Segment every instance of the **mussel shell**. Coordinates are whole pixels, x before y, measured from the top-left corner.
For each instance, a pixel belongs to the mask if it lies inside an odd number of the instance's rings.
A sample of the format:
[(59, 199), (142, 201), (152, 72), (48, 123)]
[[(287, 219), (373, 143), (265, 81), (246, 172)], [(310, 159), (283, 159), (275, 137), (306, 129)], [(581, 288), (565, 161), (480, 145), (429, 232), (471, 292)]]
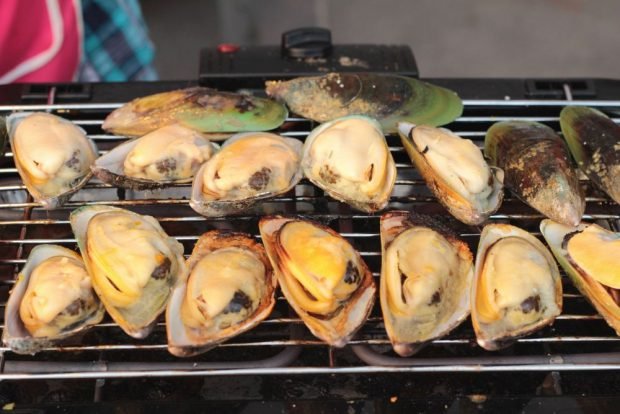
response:
[(498, 210), (501, 205), (504, 196), (503, 185), (503, 172), (499, 168), (490, 167), (492, 179), (492, 190), (489, 206), (485, 207), (478, 202), (466, 198), (453, 189), (433, 168), (426, 159), (423, 151), (419, 150), (413, 140), (412, 135), (416, 126), (412, 124), (404, 123), (399, 123), (399, 134), (403, 145), (412, 162), (420, 173), (423, 179), (442, 205), (450, 212), (450, 214), (462, 222), (469, 225), (478, 225), (486, 221), (492, 214)]
[(396, 180), (397, 172), (395, 164), (386, 142), (384, 141), (388, 157), (386, 165), (387, 170), (386, 182), (381, 192), (374, 197), (369, 198), (362, 194), (356, 197), (352, 197), (343, 193), (338, 186), (339, 182), (333, 183), (326, 180), (319, 176), (315, 176), (312, 172), (312, 163), (310, 153), (312, 145), (318, 136), (333, 126), (340, 122), (352, 119), (360, 119), (368, 123), (368, 125), (376, 130), (378, 134), (383, 135), (381, 127), (379, 123), (373, 119), (363, 116), (353, 115), (335, 119), (332, 121), (322, 124), (313, 130), (306, 139), (303, 148), (302, 166), (305, 176), (314, 184), (325, 191), (328, 195), (335, 199), (346, 203), (357, 209), (368, 213), (372, 213), (383, 209), (387, 206)]
[[(20, 165), (15, 156), (15, 150), (13, 142), (15, 132), (19, 123), (32, 114), (24, 112), (22, 113), (14, 113), (6, 118), (6, 127), (8, 132), (9, 140), (15, 161), (15, 165), (22, 180), (27, 189), (32, 196), (35, 202), (41, 203), (44, 209), (54, 209), (64, 204), (80, 189), (89, 181), (92, 176), (92, 171), (88, 170), (83, 177), (76, 180), (72, 185), (70, 190), (59, 194), (51, 195), (44, 195), (33, 186), (28, 178), (27, 174)], [(96, 145), (87, 135), (85, 130), (62, 118), (58, 117), (62, 121), (73, 125), (83, 133), (94, 153), (98, 153)]]
[(281, 125), (288, 115), (286, 108), (278, 102), (248, 95), (220, 91), (202, 87), (192, 87), (190, 88), (155, 94), (135, 99), (110, 113), (103, 123), (103, 129), (115, 134), (131, 136), (141, 136), (160, 127), (177, 123), (200, 132), (217, 133), (272, 130)]
[(19, 274), (12, 290), (5, 309), (4, 321), (5, 325), (2, 336), (3, 343), (13, 351), (20, 354), (33, 354), (47, 347), (55, 345), (72, 336), (85, 331), (102, 320), (105, 314), (105, 310), (101, 301), (95, 312), (90, 314), (78, 324), (54, 337), (34, 337), (29, 333), (21, 319), (19, 310), (23, 298), (27, 290), (32, 271), (43, 261), (54, 256), (65, 256), (82, 262), (80, 255), (73, 251), (60, 246), (43, 244), (34, 247), (31, 252), (25, 265)]
[(191, 274), (193, 268), (204, 256), (216, 250), (231, 247), (240, 247), (252, 252), (265, 265), (265, 292), (257, 309), (244, 321), (218, 332), (209, 332), (190, 334), (181, 317), (181, 307), (186, 294), (187, 284), (187, 279), (176, 286), (173, 291), (166, 310), (166, 324), (169, 352), (175, 356), (184, 357), (193, 356), (207, 351), (215, 347), (219, 344), (231, 338), (249, 330), (256, 326), (270, 314), (275, 304), (275, 290), (278, 282), (262, 245), (256, 243), (249, 234), (213, 230), (202, 235), (198, 240), (190, 257), (187, 261), (188, 275)]
[(303, 221), (308, 222), (335, 237), (342, 238), (339, 234), (330, 228), (319, 223), (295, 217), (273, 216), (264, 216), (259, 223), (259, 228), (262, 240), (276, 275), (280, 287), (288, 302), (312, 333), (312, 334), (334, 347), (342, 347), (346, 345), (355, 333), (365, 322), (374, 304), (376, 290), (372, 274), (357, 251), (356, 256), (363, 270), (362, 279), (357, 289), (338, 313), (330, 318), (317, 318), (297, 304), (290, 290), (287, 279), (283, 275), (287, 270), (276, 250), (277, 237), (280, 230), (286, 223), (293, 221)]
[[(470, 315), (470, 287), (474, 276), (473, 256), (467, 244), (458, 238), (452, 231), (430, 217), (404, 211), (391, 211), (381, 216), (380, 227), (382, 254), (382, 262), (380, 288), (380, 299), (385, 328), (392, 344), (394, 351), (401, 356), (410, 356), (422, 348), (427, 342), (446, 335), (453, 329), (462, 323)], [(416, 317), (405, 318), (392, 314), (388, 305), (388, 291), (385, 272), (387, 272), (386, 263), (387, 250), (395, 239), (404, 232), (415, 227), (428, 228), (438, 233), (455, 247), (461, 259), (469, 262), (469, 269), (466, 274), (460, 275), (464, 280), (463, 284), (464, 289), (452, 293), (458, 293), (460, 297), (451, 313), (425, 335), (420, 336), (416, 327)]]
[[(142, 339), (148, 336), (153, 329), (157, 321), (157, 317), (165, 310), (171, 291), (178, 282), (185, 279), (187, 275), (185, 262), (182, 252), (182, 246), (177, 241), (173, 241), (180, 247), (174, 258), (179, 271), (164, 291), (157, 292), (153, 289), (153, 285), (147, 286), (142, 295), (148, 304), (157, 302), (162, 295), (167, 298), (160, 305), (152, 309), (131, 315), (126, 311), (113, 305), (99, 288), (95, 276), (92, 280), (93, 287), (109, 314), (125, 333), (137, 339)], [(138, 217), (141, 215), (124, 209), (102, 205), (95, 205), (81, 207), (73, 211), (70, 215), (70, 222), (88, 272), (92, 277), (94, 273), (90, 261), (87, 245), (87, 235), (88, 223), (95, 215), (106, 212), (118, 211)], [(161, 237), (171, 240), (159, 226), (158, 232)]]
[(608, 325), (614, 329), (617, 335), (620, 335), (620, 307), (614, 300), (602, 284), (597, 281), (581, 269), (573, 264), (567, 251), (564, 245), (564, 239), (572, 233), (582, 231), (591, 224), (582, 223), (577, 226), (567, 226), (548, 219), (541, 221), (540, 228), (542, 234), (558, 262), (580, 292), (595, 308), (608, 324)]
[[(178, 184), (188, 183), (192, 182), (193, 178), (164, 181), (160, 181), (128, 176), (124, 174), (123, 165), (125, 158), (138, 143), (139, 137), (120, 144), (108, 152), (97, 159), (91, 168), (94, 175), (103, 182), (118, 187), (137, 191), (146, 190), (154, 190)], [(216, 144), (211, 144), (216, 148)]]
[[(484, 228), (480, 237), (475, 263), (475, 273), (471, 295), (471, 317), (478, 345), (487, 350), (498, 350), (511, 345), (517, 339), (528, 335), (552, 323), (562, 310), (562, 286), (561, 277), (554, 258), (545, 246), (536, 238), (527, 232), (517, 227), (507, 224), (488, 224)], [(507, 331), (505, 327), (501, 327), (502, 319), (491, 324), (485, 324), (479, 319), (476, 305), (478, 285), (482, 275), (488, 250), (495, 244), (505, 237), (515, 237), (523, 239), (537, 249), (544, 257), (548, 264), (555, 289), (554, 294), (555, 301), (547, 316), (534, 323), (524, 326), (514, 331)], [(500, 324), (499, 328), (491, 325)]]
[(325, 122), (348, 115), (364, 115), (377, 119), (386, 133), (397, 133), (397, 122), (407, 121), (412, 123), (438, 126), (452, 122), (462, 114), (463, 104), (456, 92), (412, 78), (383, 74), (346, 72), (348, 73), (331, 73), (318, 77), (303, 77), (285, 81), (270, 81), (266, 83), (266, 91), (268, 95), (285, 102), (292, 112), (319, 122)]
[[(581, 106), (567, 106), (560, 112), (560, 124), (565, 139), (574, 158), (581, 169), (593, 183), (609, 195), (616, 203), (620, 203), (620, 127), (612, 120), (603, 113), (595, 109)], [(576, 226), (579, 223), (571, 223)]]
[[(221, 217), (235, 214), (249, 209), (259, 201), (275, 197), (279, 195), (284, 194), (294, 188), (304, 175), (301, 169), (301, 164), (287, 187), (277, 192), (267, 192), (261, 193), (242, 199), (237, 199), (231, 200), (227, 199), (211, 200), (205, 199), (202, 192), (203, 184), (203, 173), (208, 164), (206, 162), (198, 171), (194, 177), (192, 184), (190, 206), (193, 210), (206, 217)], [(236, 134), (224, 142), (221, 148), (223, 150), (229, 145), (237, 140), (257, 134), (253, 132)], [(299, 140), (290, 138), (283, 138), (297, 153), (301, 153), (303, 143)], [(268, 152), (263, 155), (269, 157)]]
[(504, 184), (518, 197), (526, 203), (546, 216), (556, 221), (572, 225), (579, 223), (585, 209), (585, 198), (579, 183), (578, 175), (573, 167), (564, 143), (560, 137), (549, 127), (540, 123), (523, 121), (496, 122), (487, 132), (484, 151), (490, 162), (504, 171)]

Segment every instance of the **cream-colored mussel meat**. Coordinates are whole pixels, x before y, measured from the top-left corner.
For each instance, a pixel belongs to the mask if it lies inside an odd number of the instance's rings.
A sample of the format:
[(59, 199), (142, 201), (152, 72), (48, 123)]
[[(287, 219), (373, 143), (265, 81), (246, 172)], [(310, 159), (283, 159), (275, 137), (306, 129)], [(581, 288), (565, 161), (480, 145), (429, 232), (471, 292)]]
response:
[(222, 146), (221, 150), (202, 166), (193, 182), (191, 206), (200, 213), (207, 216), (221, 216), (245, 209), (260, 199), (272, 197), (290, 190), (301, 179), (300, 154), (302, 145), (300, 141), (268, 133), (246, 133), (233, 136)]
[(500, 224), (487, 225), (482, 233), (476, 263), (476, 282), (474, 286), (472, 309), (472, 320), (479, 344), (484, 348), (492, 350), (506, 346), (511, 340), (529, 333), (552, 322), (561, 311), (562, 303), (562, 288), (558, 268), (552, 256), (543, 244), (528, 233), (513, 226)]
[(435, 128), (421, 125), (416, 126), (402, 122), (399, 127), (402, 142), (412, 161), (438, 199), (449, 211), (454, 217), (467, 224), (476, 225), (485, 221), (492, 213), (498, 209), (503, 198), (503, 172), (498, 169), (491, 169), (484, 159), (481, 151), (471, 140), (462, 138), (444, 128)]
[(25, 116), (21, 114), (12, 115), (8, 120), (10, 139), (16, 165), (25, 184), (35, 199), (42, 202), (48, 207), (54, 207), (64, 201), (57, 198), (74, 191), (85, 182), (90, 174), (90, 168), (96, 157), (96, 149), (86, 136), (83, 130), (68, 121), (53, 115), (45, 113), (35, 113)]
[(215, 149), (206, 136), (206, 135), (177, 124), (158, 129), (138, 139), (136, 144), (124, 159), (123, 168), (124, 174), (130, 177), (147, 179), (155, 181), (174, 181), (188, 179), (194, 176), (201, 165), (213, 155)]
[(72, 212), (71, 223), (90, 274), (93, 279), (93, 285), (109, 313), (129, 335), (139, 338), (146, 337), (152, 328), (152, 324), (166, 306), (172, 287), (186, 276), (182, 245), (176, 240), (165, 233), (155, 218), (141, 215), (122, 209), (105, 206), (87, 206)]
[(363, 211), (372, 212), (382, 209), (386, 206), (393, 189), (396, 176), (396, 170), (394, 162), (380, 126), (375, 120), (361, 116), (352, 116), (337, 119), (316, 128), (309, 136), (304, 146), (302, 166), (305, 174), (313, 183), (326, 191), (333, 197)]
[(359, 255), (345, 239), (329, 228), (310, 221), (276, 216), (262, 219), (260, 225), (261, 233), (268, 253), (283, 291), (287, 299), (314, 335), (334, 346), (343, 347), (366, 318), (372, 306), (375, 289), (370, 271)]
[(402, 356), (412, 355), (426, 342), (446, 334), (468, 316), (470, 307), (469, 292), (473, 274), (473, 257), (467, 245), (452, 235), (439, 229), (440, 225), (429, 218), (404, 212), (395, 211), (384, 214), (381, 220), (381, 232), (383, 251), (381, 275), (381, 302), (385, 326), (395, 351)]
[(21, 302), (19, 310), (21, 319), (32, 336), (37, 337), (52, 337), (56, 336), (68, 327), (73, 325), (84, 319), (86, 314), (93, 313), (99, 308), (99, 302), (92, 289), (91, 280), (81, 260), (65, 256), (53, 256), (43, 261), (32, 271), (27, 289)]

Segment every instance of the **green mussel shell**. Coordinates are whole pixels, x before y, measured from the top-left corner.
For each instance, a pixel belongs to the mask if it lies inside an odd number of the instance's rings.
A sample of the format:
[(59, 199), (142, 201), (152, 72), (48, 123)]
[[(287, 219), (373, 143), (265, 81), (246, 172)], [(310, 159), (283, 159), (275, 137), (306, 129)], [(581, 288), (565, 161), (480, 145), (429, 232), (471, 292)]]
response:
[(567, 106), (560, 113), (560, 124), (565, 139), (574, 158), (581, 169), (593, 183), (609, 195), (616, 203), (620, 203), (620, 127), (614, 123), (611, 119), (601, 112), (595, 109), (579, 106)]
[(585, 210), (585, 199), (579, 184), (578, 176), (571, 163), (568, 152), (562, 139), (549, 127), (540, 123), (523, 121), (497, 122), (486, 132), (484, 152), (490, 163), (504, 170), (504, 185), (523, 201), (549, 218), (568, 225), (578, 225)]
[(164, 126), (178, 123), (201, 132), (210, 133), (219, 133), (253, 131), (265, 131), (277, 128), (283, 123), (288, 114), (286, 108), (281, 104), (272, 100), (234, 93), (224, 92), (202, 87), (193, 87), (185, 89), (161, 93), (135, 99), (112, 112), (103, 123), (103, 129), (114, 134), (133, 136), (140, 136)]
[(332, 73), (319, 77), (303, 77), (285, 81), (270, 81), (266, 83), (266, 91), (269, 96), (285, 102), (291, 111), (297, 114), (319, 122), (327, 122), (339, 117), (354, 115), (363, 115), (378, 119), (385, 133), (397, 133), (397, 122), (407, 122), (435, 126), (447, 124), (461, 116), (463, 109), (462, 101), (453, 91), (411, 78), (399, 76), (364, 73)]

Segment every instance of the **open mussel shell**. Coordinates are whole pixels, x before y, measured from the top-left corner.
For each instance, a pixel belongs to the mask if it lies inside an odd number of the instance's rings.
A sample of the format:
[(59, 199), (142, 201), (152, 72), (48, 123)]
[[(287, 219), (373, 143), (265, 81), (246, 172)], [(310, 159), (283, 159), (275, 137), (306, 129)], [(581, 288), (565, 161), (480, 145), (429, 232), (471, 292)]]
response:
[[(95, 176), (104, 182), (117, 187), (135, 190), (151, 190), (179, 184), (191, 182), (197, 169), (216, 151), (217, 147), (208, 140), (207, 136), (196, 131), (177, 125), (170, 125), (156, 130), (139, 138), (122, 143), (97, 159), (91, 168)], [(131, 166), (134, 171), (127, 171), (127, 165)]]
[[(52, 209), (62, 205), (76, 192), (88, 182), (92, 175), (90, 167), (97, 157), (97, 149), (93, 141), (87, 137), (86, 132), (81, 128), (69, 121), (48, 113), (15, 113), (6, 118), (6, 125), (15, 165), (25, 186), (35, 201), (41, 203), (44, 209)], [(27, 127), (25, 132), (23, 127)]]
[(540, 227), (542, 233), (556, 258), (573, 283), (578, 289), (590, 302), (612, 328), (620, 335), (620, 255), (620, 238), (618, 234), (603, 228), (595, 224), (582, 223), (577, 226), (568, 226), (546, 219), (541, 222)]
[(578, 175), (572, 164), (564, 142), (550, 127), (540, 123), (524, 121), (508, 121), (496, 123), (490, 127), (486, 134), (484, 151), (491, 163), (504, 171), (504, 185), (523, 201), (544, 215), (556, 221), (575, 226), (580, 222), (585, 209), (585, 198), (579, 183)]
[(302, 167), (307, 178), (334, 198), (350, 205), (357, 209), (370, 213), (386, 208), (393, 189), (396, 177), (396, 167), (379, 123), (367, 117), (355, 115), (336, 119), (323, 124), (313, 130), (307, 138), (303, 148)]
[(385, 133), (397, 133), (397, 122), (408, 122), (436, 126), (447, 124), (462, 115), (463, 103), (455, 92), (413, 78), (384, 74), (362, 73), (331, 73), (318, 77), (302, 77), (286, 81), (267, 81), (266, 90), (268, 95), (278, 100), (284, 101), (292, 112), (319, 122), (325, 122), (349, 115), (363, 115), (378, 119)]
[(302, 179), (301, 161), (302, 141), (264, 132), (238, 133), (226, 141), (218, 152), (199, 169), (193, 181), (190, 204), (191, 208), (205, 217), (220, 217), (238, 213), (248, 209), (259, 201), (283, 194), (291, 190)]
[[(567, 106), (560, 112), (560, 122), (562, 133), (575, 160), (580, 168), (594, 184), (610, 196), (616, 203), (620, 203), (620, 127), (604, 113), (592, 108), (580, 106)], [(579, 223), (565, 223), (576, 225)]]
[[(51, 327), (42, 331), (44, 335), (32, 335), (20, 315), (20, 308), (28, 290), (32, 274), (39, 265), (49, 259), (56, 258), (67, 258), (83, 266), (82, 258), (76, 252), (60, 246), (43, 244), (33, 248), (25, 265), (18, 275), (16, 282), (12, 290), (5, 309), (4, 321), (5, 325), (2, 336), (3, 343), (16, 353), (23, 354), (33, 354), (45, 348), (59, 343), (70, 337), (86, 330), (101, 321), (105, 313), (104, 307), (92, 292), (91, 302), (84, 301), (80, 307), (68, 317), (59, 314), (66, 312), (62, 310), (50, 323), (54, 323), (59, 318), (64, 318), (70, 320), (68, 325)], [(78, 318), (74, 316), (77, 312)]]
[(488, 166), (479, 149), (471, 140), (461, 138), (447, 129), (413, 125), (409, 123), (399, 123), (399, 133), (403, 145), (411, 160), (441, 204), (456, 218), (465, 224), (478, 225), (486, 221), (490, 215), (499, 209), (503, 199), (503, 172), (499, 169)]
[(260, 234), (282, 291), (287, 300), (309, 329), (315, 336), (332, 346), (343, 347), (366, 320), (372, 308), (375, 297), (375, 287), (372, 274), (357, 251), (341, 236), (331, 228), (315, 222), (295, 217), (267, 216), (261, 219), (259, 223)]
[(419, 350), (427, 342), (447, 334), (470, 315), (470, 292), (474, 273), (473, 256), (468, 246), (443, 226), (429, 217), (403, 211), (391, 211), (381, 216), (380, 226), (382, 253), (380, 292), (381, 305), (385, 327), (395, 352), (402, 356), (410, 356)]
[(282, 104), (271, 100), (238, 93), (223, 92), (203, 87), (192, 87), (190, 88), (155, 94), (135, 99), (110, 113), (103, 123), (103, 129), (115, 134), (131, 136), (140, 136), (166, 125), (179, 124), (201, 132), (218, 133), (271, 130), (280, 126), (289, 114)]
[(551, 254), (543, 244), (528, 232), (508, 224), (489, 224), (482, 230), (475, 263), (475, 275), (471, 297), (471, 317), (478, 344), (486, 350), (496, 350), (511, 345), (517, 338), (525, 336), (553, 322), (562, 309), (562, 283), (557, 265)]
[(186, 278), (186, 267), (183, 255), (183, 245), (167, 235), (156, 220), (150, 216), (144, 216), (124, 209), (102, 205), (80, 207), (71, 213), (70, 222), (87, 269), (92, 279), (93, 288), (103, 303), (107, 311), (124, 332), (137, 339), (145, 338), (152, 330), (159, 315), (164, 311), (172, 290), (177, 283)]
[(166, 323), (169, 352), (176, 356), (187, 357), (205, 352), (223, 342), (256, 326), (269, 315), (275, 304), (274, 294), (277, 283), (272, 267), (262, 245), (258, 243), (248, 234), (218, 231), (208, 231), (199, 238), (187, 263), (189, 277), (174, 289), (166, 311)]

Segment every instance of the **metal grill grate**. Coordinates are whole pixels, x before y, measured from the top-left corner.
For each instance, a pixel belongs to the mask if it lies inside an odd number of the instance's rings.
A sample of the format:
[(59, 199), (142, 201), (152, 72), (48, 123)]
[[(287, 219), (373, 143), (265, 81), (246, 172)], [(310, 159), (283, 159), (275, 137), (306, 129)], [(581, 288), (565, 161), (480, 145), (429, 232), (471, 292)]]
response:
[[(583, 370), (620, 369), (620, 339), (564, 276), (564, 310), (553, 325), (517, 342), (504, 351), (488, 352), (476, 346), (471, 324), (468, 320), (448, 336), (434, 341), (412, 358), (399, 358), (392, 351), (384, 331), (378, 301), (369, 319), (350, 344), (343, 349), (333, 349), (312, 337), (280, 295), (271, 316), (256, 328), (203, 355), (188, 359), (179, 359), (167, 354), (163, 317), (150, 337), (141, 341), (127, 337), (109, 317), (90, 331), (61, 347), (49, 348), (32, 357), (16, 355), (6, 348), (0, 348), (0, 379), (59, 378), (89, 378), (209, 375), (404, 372)], [(74, 208), (89, 204), (106, 204), (120, 206), (158, 218), (166, 231), (184, 244), (189, 253), (199, 235), (213, 228), (248, 232), (258, 237), (257, 218), (268, 213), (302, 214), (326, 223), (349, 239), (367, 262), (377, 278), (380, 270), (379, 214), (365, 215), (328, 198), (320, 190), (304, 180), (288, 194), (263, 203), (243, 215), (228, 218), (206, 219), (196, 214), (188, 205), (190, 186), (184, 185), (162, 190), (141, 192), (117, 189), (93, 180), (62, 208), (46, 212), (29, 197), (16, 172), (10, 151), (0, 161), (0, 306), (3, 312), (15, 276), (34, 246), (43, 243), (54, 243), (77, 249), (67, 216)], [(543, 122), (558, 130), (558, 111), (571, 101), (533, 101), (466, 100), (464, 115), (447, 127), (481, 145), (486, 130), (494, 122), (506, 119), (519, 119)], [(388, 135), (388, 142), (397, 164), (398, 176), (389, 209), (412, 209), (425, 213), (447, 216), (412, 166), (397, 137)], [(0, 106), (0, 113), (22, 110), (51, 111), (84, 127), (103, 153), (126, 138), (107, 134), (101, 130), (101, 122), (108, 112), (121, 104), (40, 105)], [(584, 177), (582, 182), (587, 193), (586, 221), (593, 221), (619, 231), (620, 207), (592, 187)], [(495, 222), (510, 222), (539, 236), (538, 225), (542, 216), (508, 194), (501, 209), (491, 220)], [(289, 118), (279, 132), (287, 136), (303, 139), (315, 125), (304, 118)], [(475, 251), (481, 229), (454, 223), (455, 227)], [(579, 101), (583, 104), (598, 107), (613, 115), (620, 110), (620, 101)]]

